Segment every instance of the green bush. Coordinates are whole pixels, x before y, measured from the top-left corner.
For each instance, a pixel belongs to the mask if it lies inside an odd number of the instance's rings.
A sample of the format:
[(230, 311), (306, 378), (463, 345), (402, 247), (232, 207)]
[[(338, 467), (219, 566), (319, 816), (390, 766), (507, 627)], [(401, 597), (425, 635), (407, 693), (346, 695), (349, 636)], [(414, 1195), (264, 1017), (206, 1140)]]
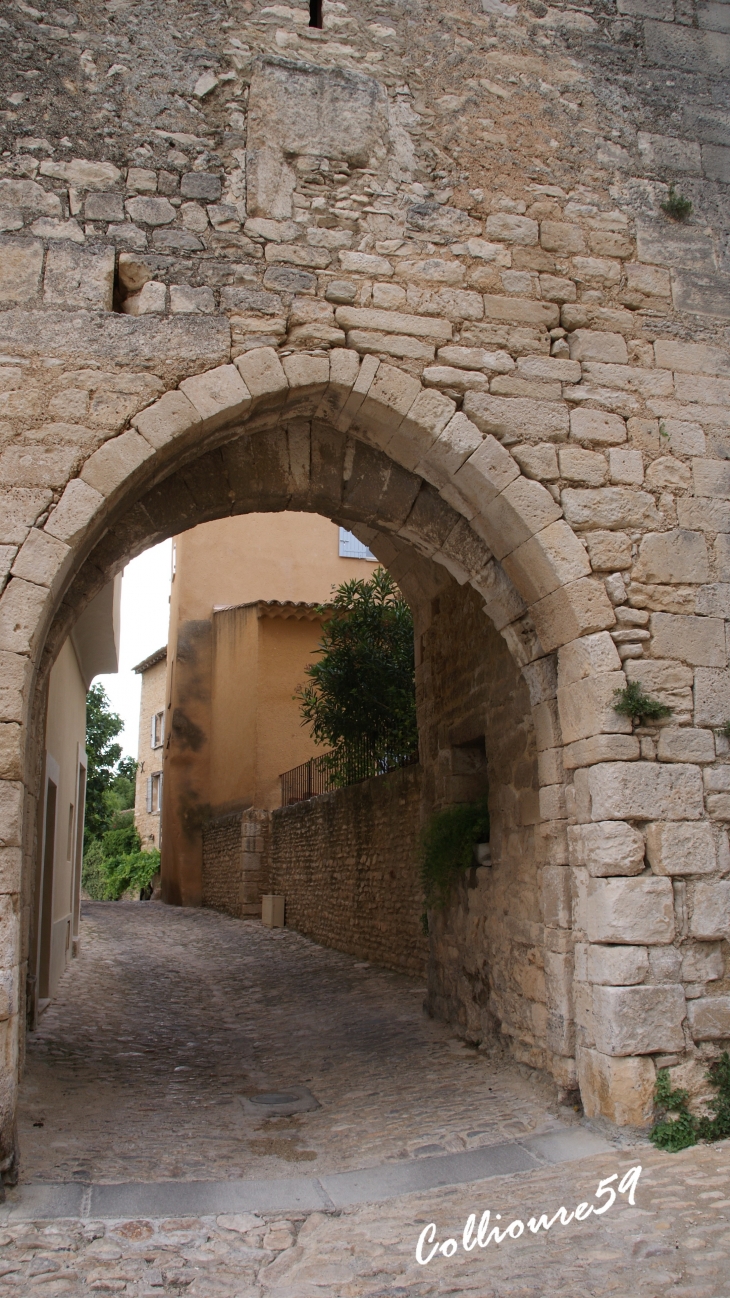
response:
[(147, 852), (142, 851), (140, 839), (132, 819), (119, 812), (115, 815), (112, 827), (103, 834), (101, 840), (93, 840), (85, 853), (82, 872), (82, 886), (93, 900), (117, 900), (129, 891), (138, 892), (147, 887), (160, 868), (160, 853), (157, 849)]
[(614, 691), (614, 710), (621, 715), (629, 717), (636, 722), (644, 720), (655, 720), (671, 715), (672, 709), (644, 693), (641, 684), (637, 681), (629, 681), (625, 689)]
[(421, 876), (426, 906), (431, 909), (443, 909), (447, 904), (454, 881), (462, 872), (474, 864), (474, 845), (489, 840), (489, 815), (487, 802), (486, 798), (474, 803), (455, 805), (432, 815), (423, 835)]

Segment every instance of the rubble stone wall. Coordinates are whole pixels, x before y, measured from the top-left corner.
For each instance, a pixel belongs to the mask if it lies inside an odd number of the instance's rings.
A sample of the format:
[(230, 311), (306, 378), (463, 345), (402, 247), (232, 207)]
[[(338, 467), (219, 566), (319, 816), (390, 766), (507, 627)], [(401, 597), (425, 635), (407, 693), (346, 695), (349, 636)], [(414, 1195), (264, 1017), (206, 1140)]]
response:
[(419, 870), (421, 767), (414, 766), (271, 812), (269, 883), (272, 892), (286, 896), (286, 923), (316, 941), (383, 966), (423, 978), (429, 946), (422, 927), (423, 899)]
[[(540, 879), (541, 927), (529, 931), (545, 957), (545, 1061), (566, 1086), (578, 1078), (586, 1108), (625, 1123), (646, 1117), (657, 1061), (690, 1084), (730, 1038), (727, 944), (730, 933), (727, 622), (730, 612), (728, 185), (728, 6), (691, 0), (481, 1), (403, 0), (388, 11), (325, 0), (323, 30), (308, 28), (308, 8), (240, 0), (178, 7), (80, 1), (71, 12), (5, 6), (2, 21), (5, 150), (0, 158), (0, 574), (1, 734), (2, 1071), (0, 1168), (12, 1162), (19, 1012), (27, 970), (46, 671), (80, 609), (124, 561), (156, 540), (223, 513), (294, 507), (319, 510), (359, 531), (420, 607), (438, 597), (437, 566), (476, 591), (528, 688), (540, 784), (534, 856)], [(614, 693), (630, 679), (673, 709), (664, 723), (634, 727), (614, 711)], [(521, 834), (517, 801), (502, 813), (506, 833)], [(678, 220), (677, 197), (693, 203), (687, 220)]]

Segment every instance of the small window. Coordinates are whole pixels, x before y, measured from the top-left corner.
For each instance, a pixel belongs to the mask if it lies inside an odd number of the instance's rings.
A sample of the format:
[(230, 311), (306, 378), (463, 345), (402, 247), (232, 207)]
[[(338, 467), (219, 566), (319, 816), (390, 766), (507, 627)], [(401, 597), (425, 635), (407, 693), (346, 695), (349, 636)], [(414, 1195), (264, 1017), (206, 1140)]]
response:
[(357, 539), (352, 533), (341, 527), (339, 529), (339, 556), (342, 557), (375, 561), (376, 557), (371, 552), (366, 545)]
[(151, 747), (154, 749), (162, 746), (164, 738), (164, 709), (152, 715), (151, 720)]
[(155, 814), (161, 812), (162, 798), (162, 792), (163, 776), (161, 772), (148, 776), (146, 794), (146, 809), (149, 814)]

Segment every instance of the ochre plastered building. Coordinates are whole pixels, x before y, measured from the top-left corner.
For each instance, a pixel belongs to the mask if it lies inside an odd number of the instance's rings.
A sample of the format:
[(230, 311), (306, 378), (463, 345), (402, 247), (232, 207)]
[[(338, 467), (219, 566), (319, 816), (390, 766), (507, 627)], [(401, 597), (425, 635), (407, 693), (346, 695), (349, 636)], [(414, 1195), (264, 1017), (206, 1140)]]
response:
[(315, 659), (322, 626), (317, 610), (345, 580), (368, 578), (377, 565), (373, 559), (348, 557), (338, 526), (318, 515), (294, 512), (242, 516), (205, 524), (175, 537), (167, 666), (162, 853), (162, 890), (164, 899), (200, 905), (203, 893), (203, 828), (206, 822), (241, 808), (272, 809), (280, 804), (280, 775), (321, 751), (316, 748), (293, 694), (305, 681), (305, 665)]
[(159, 849), (161, 844), (161, 816), (163, 785), (163, 762), (166, 708), (167, 647), (163, 646), (138, 664), (133, 670), (141, 676), (140, 708), (137, 767), (135, 791), (135, 825), (139, 834), (143, 850)]
[[(418, 2), (384, 16), (373, 4), (324, 6), (324, 29), (309, 29), (307, 8), (231, 2), (224, 23), (201, 7), (173, 32), (167, 6), (85, 8), (51, 25), (28, 6), (4, 9), (5, 106), (0, 257), (2, 560), (8, 579), (0, 603), (2, 671), (2, 948), (9, 991), (3, 1022), (0, 1165), (10, 1166), (39, 831), (48, 674), (81, 611), (128, 558), (158, 540), (228, 515), (285, 510), (317, 512), (356, 531), (395, 575), (414, 608), (425, 807), (447, 802), (469, 747), (484, 742), (493, 820), (491, 868), (431, 937), (432, 1006), (483, 1039), (498, 1031), (517, 1059), (548, 1072), (565, 1092), (579, 1085), (586, 1111), (624, 1123), (648, 1120), (657, 1063), (696, 1091), (709, 1060), (730, 1041), (728, 791), (730, 513), (727, 456), (730, 369), (726, 109), (730, 45), (724, 4), (619, 1), (615, 4)], [(612, 705), (629, 679), (674, 709), (666, 724), (634, 727)], [(682, 223), (670, 188), (694, 206)]]

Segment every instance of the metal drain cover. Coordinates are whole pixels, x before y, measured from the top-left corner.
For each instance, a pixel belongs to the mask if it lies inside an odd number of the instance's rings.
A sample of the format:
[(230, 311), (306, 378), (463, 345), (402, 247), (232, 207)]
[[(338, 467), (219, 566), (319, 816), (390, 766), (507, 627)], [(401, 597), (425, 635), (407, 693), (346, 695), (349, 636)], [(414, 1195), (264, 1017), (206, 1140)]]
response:
[(321, 1106), (306, 1086), (296, 1085), (280, 1091), (265, 1091), (241, 1097), (241, 1101), (245, 1111), (250, 1114), (255, 1114), (259, 1117), (287, 1116), (316, 1110)]

